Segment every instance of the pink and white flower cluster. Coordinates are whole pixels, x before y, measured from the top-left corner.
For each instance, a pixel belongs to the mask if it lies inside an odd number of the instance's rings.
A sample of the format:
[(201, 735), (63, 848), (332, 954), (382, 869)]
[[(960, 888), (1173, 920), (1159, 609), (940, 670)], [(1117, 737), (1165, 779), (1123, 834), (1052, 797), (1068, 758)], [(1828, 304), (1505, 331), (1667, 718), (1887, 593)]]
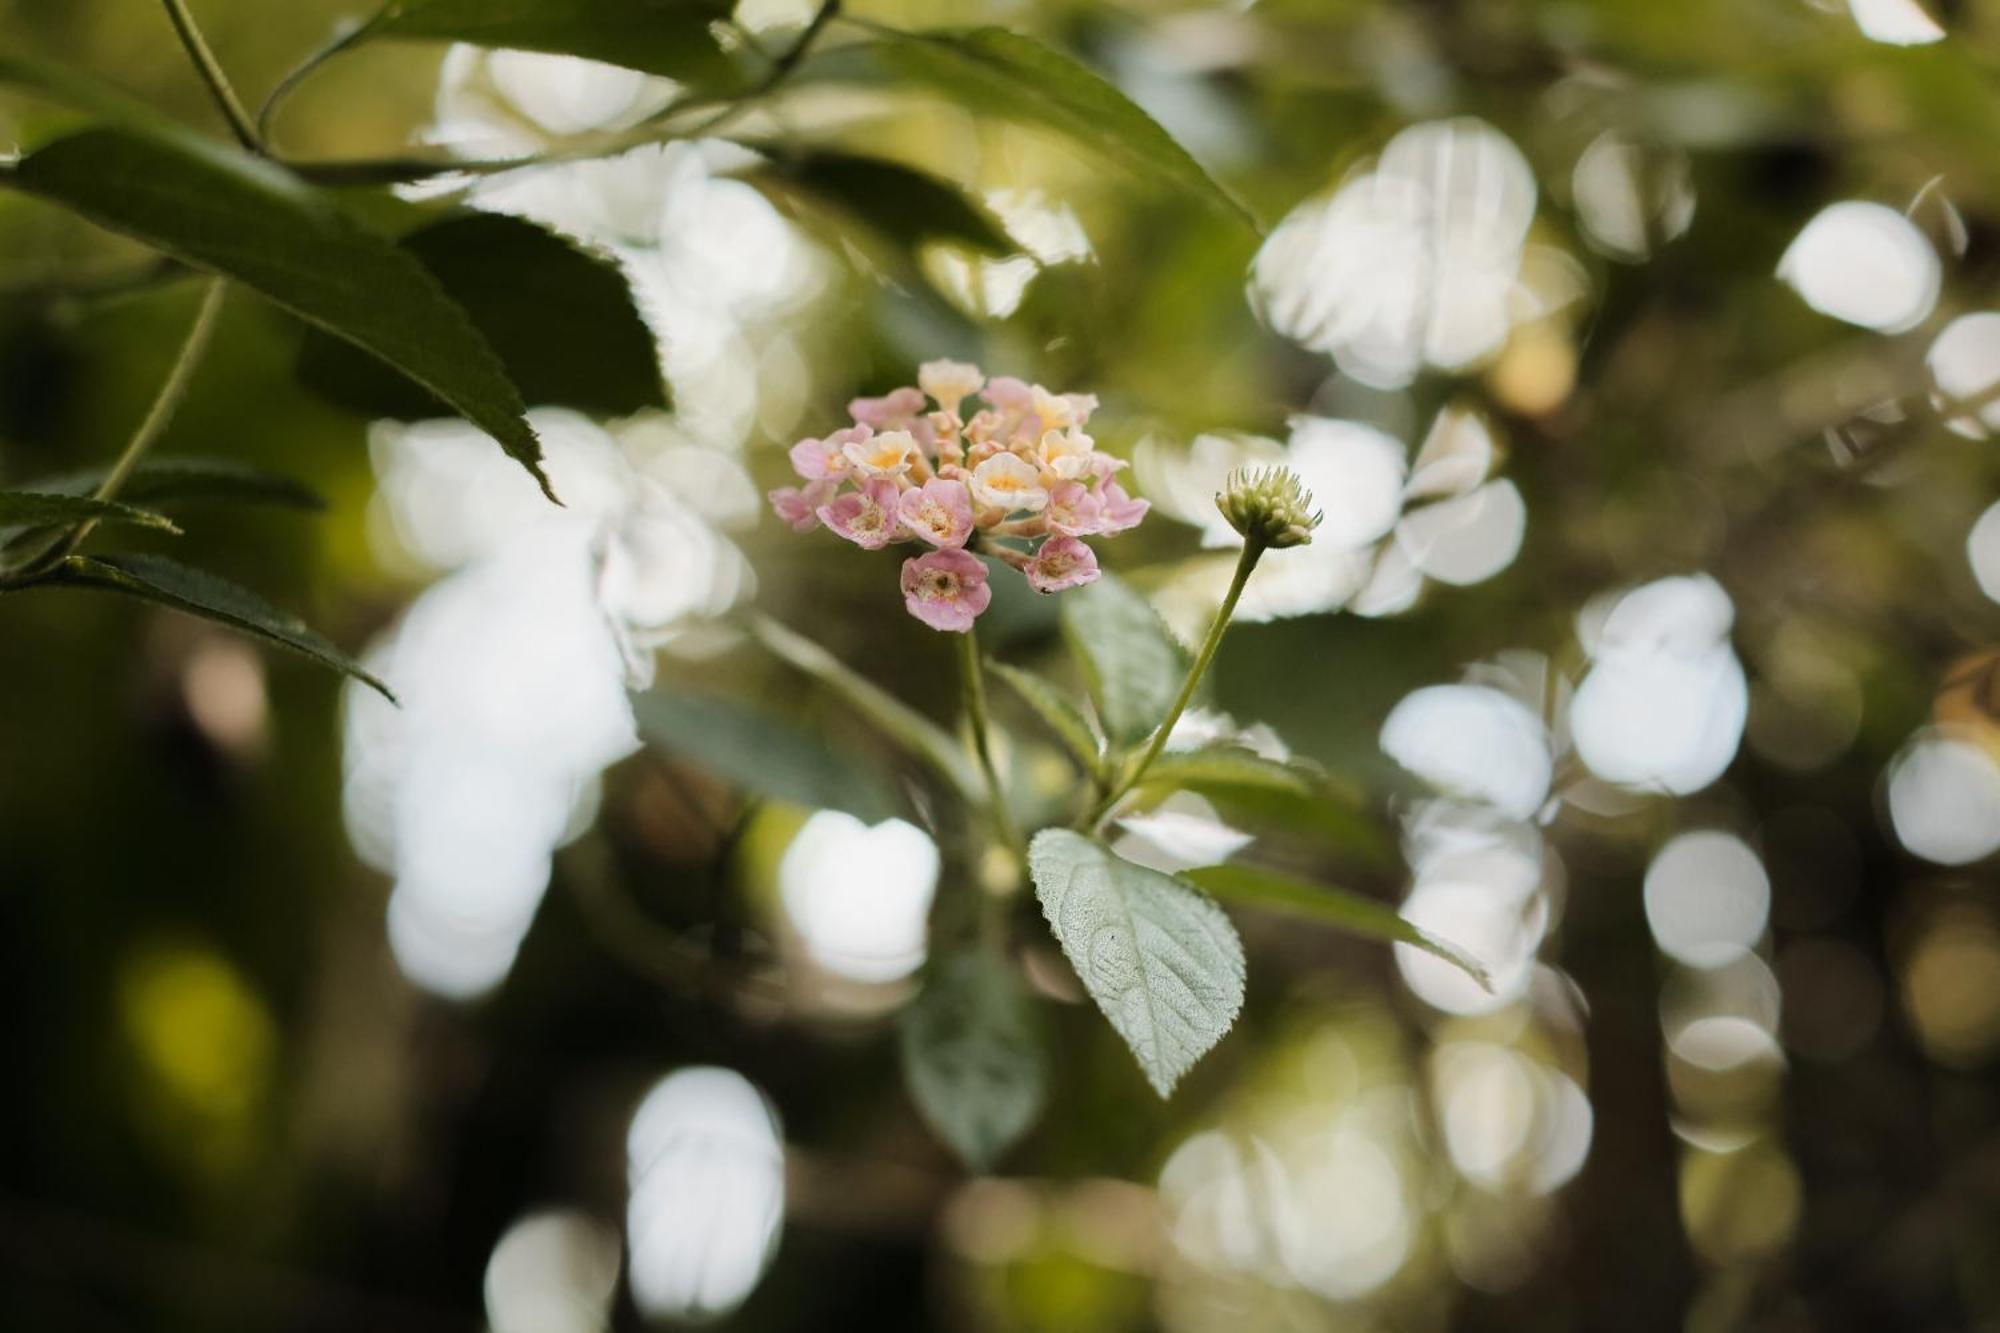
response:
[[(975, 365), (939, 359), (919, 367), (918, 385), (848, 404), (854, 424), (822, 439), (802, 439), (789, 455), (805, 485), (770, 492), (773, 509), (799, 533), (824, 525), (837, 535), (870, 551), (895, 542), (915, 542), (934, 548), (903, 562), (901, 586), (909, 613), (937, 630), (967, 632), (992, 599), (985, 566), (973, 548), (1021, 571), (1036, 592), (1052, 593), (1090, 583), (1098, 577), (1097, 558), (1082, 537), (1114, 535), (1137, 526), (1151, 505), (1128, 495), (1115, 477), (1126, 463), (1098, 450), (1083, 428), (1098, 403), (1092, 394), (1057, 394), (1008, 376), (987, 380)], [(964, 415), (976, 395), (986, 404)]]

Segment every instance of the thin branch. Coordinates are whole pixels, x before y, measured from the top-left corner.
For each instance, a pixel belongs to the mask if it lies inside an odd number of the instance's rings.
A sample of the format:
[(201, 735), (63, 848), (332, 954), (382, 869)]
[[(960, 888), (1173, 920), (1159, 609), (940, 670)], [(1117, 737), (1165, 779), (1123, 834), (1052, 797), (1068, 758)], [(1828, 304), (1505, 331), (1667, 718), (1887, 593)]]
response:
[(179, 38), (237, 139), (246, 150), (262, 156), (264, 149), (255, 126), (213, 53), (202, 36), (183, 0), (163, 0), (163, 4)]

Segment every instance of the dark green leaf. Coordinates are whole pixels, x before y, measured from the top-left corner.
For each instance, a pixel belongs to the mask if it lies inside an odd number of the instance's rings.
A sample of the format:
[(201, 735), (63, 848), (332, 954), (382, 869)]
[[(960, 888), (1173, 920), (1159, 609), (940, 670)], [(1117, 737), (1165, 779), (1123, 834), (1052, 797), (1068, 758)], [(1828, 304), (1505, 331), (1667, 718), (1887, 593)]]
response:
[(1491, 991), (1490, 976), (1485, 968), (1462, 951), (1416, 927), (1385, 903), (1345, 890), (1317, 885), (1257, 867), (1228, 864), (1183, 871), (1180, 877), (1224, 900), (1307, 916), (1349, 933), (1375, 940), (1408, 945), (1431, 954), (1463, 970), (1481, 986)]
[[(496, 214), (469, 214), (448, 218), (414, 232), (400, 243), (429, 269), (496, 351), (526, 402), (564, 406), (599, 415), (620, 416), (667, 406), (657, 349), (618, 268), (529, 221)], [(416, 419), (440, 415), (440, 401), (347, 343), (316, 330), (306, 339), (299, 370), (306, 385), (338, 404), (368, 416)]]
[(928, 241), (954, 242), (990, 254), (1008, 253), (1018, 248), (991, 212), (959, 188), (914, 168), (875, 158), (832, 151), (813, 150), (793, 154), (779, 153), (768, 172), (778, 183), (854, 216), (906, 250)]
[[(124, 484), (120, 493), (129, 500), (164, 506), (206, 501), (265, 503), (308, 510), (324, 510), (326, 501), (313, 489), (294, 479), (224, 459), (178, 456), (155, 456), (139, 463)], [(101, 482), (105, 469), (87, 469), (34, 482), (32, 489), (71, 495), (89, 494)]]
[(641, 738), (660, 752), (695, 764), (745, 790), (767, 798), (811, 807), (843, 810), (871, 823), (893, 816), (900, 808), (892, 792), (877, 776), (832, 750), (821, 736), (723, 698), (656, 693), (633, 695), (632, 703)]
[(379, 357), (491, 434), (548, 489), (539, 467), (540, 446), (524, 415), (524, 404), (493, 350), (463, 311), (413, 256), (355, 223), (324, 194), (276, 165), (185, 136), (98, 127), (56, 141), (22, 159), (12, 175), (17, 185), (182, 260), (239, 280), (292, 312)]
[(728, 87), (741, 82), (736, 70), (711, 34), (711, 24), (727, 17), (731, 7), (720, 0), (393, 0), (367, 24), (365, 38), (401, 38), (458, 41), (484, 46), (578, 56), (668, 77), (687, 84)]
[(253, 638), (290, 651), (363, 682), (394, 702), (395, 695), (378, 679), (293, 615), (272, 607), (255, 594), (215, 576), (157, 556), (125, 553), (106, 556), (75, 556), (64, 562), (56, 584), (119, 592), (230, 626)]
[(32, 491), (0, 491), (0, 529), (41, 527), (74, 523), (85, 520), (113, 521), (174, 533), (181, 530), (164, 515), (124, 503), (94, 499), (89, 497)]
[(904, 1011), (899, 1026), (904, 1073), (913, 1100), (935, 1132), (974, 1170), (988, 1169), (1039, 1117), (1046, 1099), (1047, 1071), (1044, 1044), (1031, 1001), (1004, 959), (980, 950), (950, 958), (937, 968), (917, 1000)]
[(821, 681), (863, 715), (922, 760), (970, 799), (981, 800), (982, 787), (966, 753), (944, 730), (842, 664), (821, 646), (791, 631), (770, 617), (755, 613), (749, 620), (750, 629), (760, 642), (776, 656)]
[(1098, 841), (1068, 830), (1048, 828), (1035, 836), (1030, 846), (1030, 866), (1038, 897), (1057, 940), (1091, 996), (1134, 1053), (1149, 1082), (1163, 1098), (1190, 1066), (1225, 1034), (1241, 1008), (1245, 985), (1245, 962), (1240, 941), (1224, 913), (1207, 896), (1175, 878), (1124, 860)]
[(967, 106), (981, 116), (995, 115), (1050, 128), (1093, 148), (1130, 172), (1183, 190), (1223, 213), (1254, 228), (1258, 224), (1245, 207), (1223, 188), (1161, 126), (1102, 77), (1070, 57), (1025, 36), (996, 26), (894, 34), (857, 52), (837, 51), (818, 64), (823, 74), (869, 65), (890, 76), (929, 88)]
[(1191, 658), (1143, 597), (1109, 573), (1094, 583), (1063, 595), (1061, 611), (1065, 634), (1078, 659), (1101, 723), (1112, 743), (1128, 746), (1144, 739), (1160, 726), (1191, 666)]
[(1100, 744), (1084, 714), (1067, 698), (1038, 675), (1002, 663), (988, 661), (990, 671), (1013, 690), (1060, 740), (1087, 773), (1096, 771)]

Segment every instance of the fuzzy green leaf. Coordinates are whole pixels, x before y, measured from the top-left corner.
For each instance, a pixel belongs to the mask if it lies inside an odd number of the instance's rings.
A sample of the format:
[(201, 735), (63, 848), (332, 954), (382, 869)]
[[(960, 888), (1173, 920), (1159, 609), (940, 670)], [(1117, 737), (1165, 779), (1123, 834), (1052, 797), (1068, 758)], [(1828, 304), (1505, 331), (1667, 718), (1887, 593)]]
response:
[(272, 607), (255, 594), (218, 577), (157, 556), (125, 553), (105, 556), (74, 556), (65, 561), (54, 584), (119, 592), (229, 626), (253, 638), (297, 654), (363, 682), (394, 702), (390, 689), (331, 643), (292, 615)]
[(899, 1028), (904, 1073), (913, 1101), (939, 1136), (974, 1170), (988, 1169), (1040, 1116), (1047, 1096), (1047, 1060), (1033, 1005), (1013, 972), (1001, 958), (981, 950), (949, 958), (937, 968), (917, 1000), (904, 1011)]
[(1108, 573), (1094, 583), (1064, 594), (1060, 611), (1065, 635), (1078, 659), (1099, 718), (1110, 741), (1126, 747), (1145, 739), (1161, 724), (1191, 666), (1191, 658), (1142, 596)]
[(309, 322), (371, 353), (488, 432), (548, 490), (540, 468), (541, 447), (524, 414), (523, 401), (492, 348), (467, 316), (415, 257), (353, 221), (326, 194), (276, 165), (191, 136), (101, 126), (59, 139), (21, 159), (9, 178), (19, 187), (188, 263), (238, 280)]
[[(500, 359), (525, 400), (532, 404), (566, 406), (597, 415), (619, 416), (668, 407), (655, 340), (635, 306), (627, 280), (615, 265), (524, 219), (476, 212), (450, 217), (412, 232), (399, 243), (434, 275), (443, 290), (464, 309)], [(308, 386), (335, 403), (368, 416), (412, 420), (441, 415), (439, 400), (346, 342), (315, 330), (301, 349), (300, 376)]]
[(1036, 890), (1054, 934), (1088, 992), (1132, 1050), (1150, 1084), (1164, 1098), (1190, 1066), (1225, 1034), (1241, 1008), (1247, 971), (1241, 943), (1223, 911), (1205, 895), (1181, 880), (1121, 859), (1100, 842), (1069, 830), (1049, 829), (1036, 835), (1030, 846), (1030, 867)]
[(1183, 871), (1180, 877), (1223, 900), (1305, 916), (1359, 937), (1416, 947), (1461, 969), (1490, 992), (1492, 982), (1486, 969), (1463, 951), (1412, 924), (1385, 903), (1342, 889), (1318, 885), (1253, 866), (1226, 864)]

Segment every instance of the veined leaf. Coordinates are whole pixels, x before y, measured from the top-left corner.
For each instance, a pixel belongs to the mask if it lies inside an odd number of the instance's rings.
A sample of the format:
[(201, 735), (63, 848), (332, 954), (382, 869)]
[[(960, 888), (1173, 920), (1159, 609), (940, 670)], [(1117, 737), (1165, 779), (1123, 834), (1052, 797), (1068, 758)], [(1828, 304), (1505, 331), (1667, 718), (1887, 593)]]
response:
[(996, 218), (983, 205), (956, 186), (914, 168), (886, 160), (826, 149), (791, 153), (777, 149), (766, 174), (780, 184), (854, 216), (906, 250), (926, 241), (954, 242), (994, 255), (1018, 249)]
[[(324, 498), (300, 481), (229, 460), (182, 456), (156, 456), (141, 461), (126, 480), (120, 492), (127, 500), (169, 506), (187, 502), (226, 501), (265, 503), (308, 510), (324, 510)], [(33, 482), (29, 488), (51, 493), (71, 495), (88, 494), (100, 484), (106, 470), (95, 467)]]
[[(655, 341), (635, 306), (628, 283), (615, 264), (588, 253), (532, 222), (500, 214), (468, 213), (430, 224), (401, 239), (400, 245), (427, 268), (495, 350), (525, 401), (535, 405), (560, 405), (599, 415), (622, 416), (668, 405)], [(301, 349), (300, 376), (307, 385), (336, 403), (368, 416), (418, 419), (441, 415), (439, 400), (344, 341), (315, 330)]]
[(184, 134), (98, 127), (57, 140), (23, 158), (4, 180), (193, 265), (236, 279), (308, 321), (378, 357), (487, 431), (549, 490), (540, 468), (540, 444), (525, 418), (523, 402), (492, 348), (467, 316), (415, 257), (355, 223), (323, 193), (278, 166)]
[(1492, 990), (1488, 970), (1463, 951), (1412, 924), (1385, 903), (1346, 890), (1317, 885), (1275, 872), (1247, 865), (1225, 864), (1183, 871), (1180, 877), (1222, 899), (1309, 917), (1353, 935), (1418, 948), (1460, 968), (1485, 989)]
[(254, 593), (213, 575), (156, 556), (128, 553), (104, 556), (73, 556), (63, 563), (56, 585), (116, 591), (229, 626), (251, 637), (298, 654), (369, 685), (394, 702), (395, 696), (382, 682), (294, 616), (270, 606)]
[(1097, 768), (1100, 744), (1086, 717), (1073, 703), (1047, 682), (1033, 673), (1000, 662), (988, 660), (987, 668), (997, 678), (1009, 686), (1062, 742), (1086, 773), (1094, 772)]
[(935, 1132), (974, 1170), (988, 1169), (1039, 1117), (1047, 1095), (1047, 1059), (1032, 1003), (1006, 961), (990, 953), (978, 950), (953, 957), (939, 965), (918, 998), (902, 1013), (899, 1032), (904, 1074), (913, 1100)]
[(576, 56), (660, 75), (688, 84), (725, 88), (742, 82), (739, 73), (712, 36), (711, 24), (727, 18), (732, 6), (719, 0), (391, 0), (367, 25), (357, 40), (384, 38), (430, 39)]
[(899, 803), (879, 777), (836, 753), (822, 738), (780, 719), (712, 695), (699, 697), (652, 692), (631, 697), (641, 739), (663, 753), (695, 764), (751, 793), (807, 807), (843, 810), (873, 824), (898, 813)]
[(42, 527), (94, 520), (117, 522), (178, 534), (180, 529), (165, 515), (124, 503), (81, 496), (31, 491), (0, 491), (0, 529)]
[(1371, 864), (1386, 862), (1391, 848), (1378, 826), (1363, 813), (1358, 795), (1308, 765), (1267, 760), (1240, 746), (1217, 746), (1191, 751), (1166, 751), (1152, 763), (1138, 787), (1140, 804), (1149, 804), (1177, 790), (1190, 790), (1213, 802), (1226, 822), (1252, 828), (1292, 831), (1335, 846)]
[(825, 649), (763, 614), (752, 614), (748, 625), (757, 639), (776, 656), (821, 681), (971, 799), (982, 800), (980, 781), (963, 749), (944, 730), (842, 664)]
[(1204, 894), (1181, 880), (1121, 859), (1100, 842), (1069, 830), (1047, 829), (1036, 835), (1030, 846), (1030, 868), (1039, 898), (1056, 938), (1090, 994), (1135, 1055), (1149, 1082), (1163, 1098), (1192, 1064), (1221, 1038), (1238, 1014), (1244, 997), (1245, 961), (1240, 941), (1222, 910)]
[(1065, 634), (1080, 663), (1100, 721), (1113, 744), (1130, 746), (1146, 738), (1161, 724), (1191, 665), (1191, 659), (1146, 600), (1113, 575), (1105, 574), (1096, 582), (1065, 594), (1060, 611)]
[[(1243, 205), (1219, 185), (1163, 127), (1105, 79), (1072, 58), (1023, 35), (997, 26), (890, 34), (860, 49), (859, 56), (896, 78), (930, 88), (985, 115), (996, 115), (1053, 129), (1088, 146), (1139, 177), (1157, 180), (1186, 192), (1220, 212), (1256, 230), (1256, 220)], [(844, 49), (831, 54), (824, 67), (832, 70), (854, 62), (857, 56)]]

